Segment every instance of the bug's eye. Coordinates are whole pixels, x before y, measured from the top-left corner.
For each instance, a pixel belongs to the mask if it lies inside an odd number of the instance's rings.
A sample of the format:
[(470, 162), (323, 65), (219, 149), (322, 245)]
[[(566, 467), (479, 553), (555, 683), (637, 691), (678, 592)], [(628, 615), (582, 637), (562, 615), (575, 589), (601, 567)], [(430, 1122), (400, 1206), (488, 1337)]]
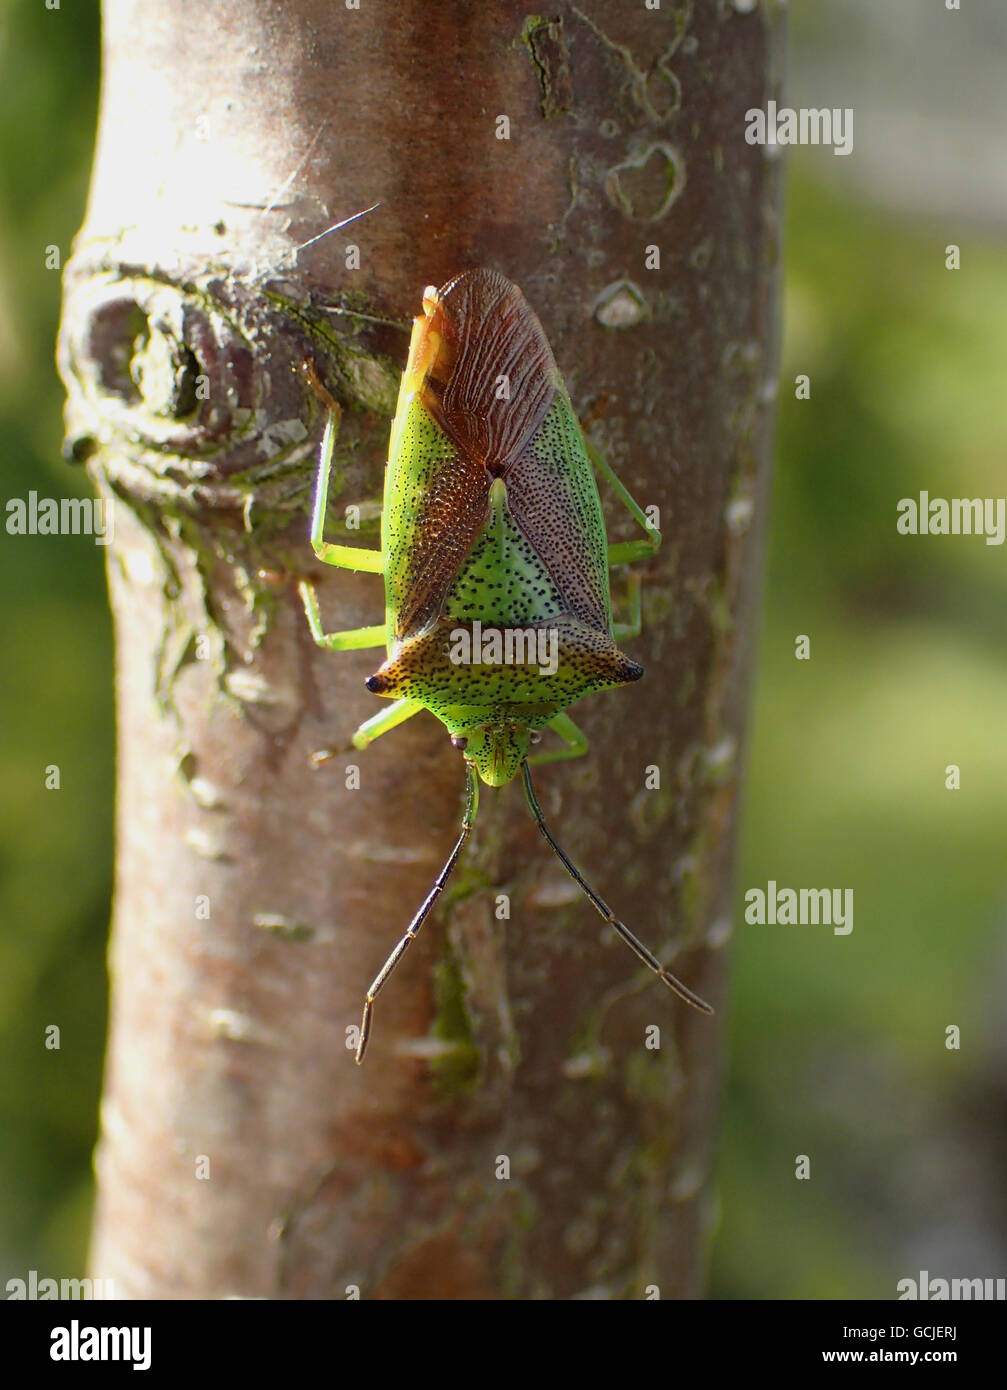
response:
[(532, 745), (539, 744), (542, 739), (541, 733), (534, 730), (530, 732), (529, 740)]
[(450, 740), (451, 743), (454, 748), (459, 751), (464, 751), (468, 744), (468, 738), (461, 736), (452, 736)]

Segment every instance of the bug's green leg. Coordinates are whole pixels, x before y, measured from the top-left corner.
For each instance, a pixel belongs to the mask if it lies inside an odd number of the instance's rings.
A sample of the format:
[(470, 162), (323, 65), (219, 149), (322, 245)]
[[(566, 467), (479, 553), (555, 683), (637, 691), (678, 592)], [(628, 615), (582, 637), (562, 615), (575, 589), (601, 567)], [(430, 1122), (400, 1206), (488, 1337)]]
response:
[(362, 751), (378, 738), (412, 717), (425, 707), (418, 701), (408, 698), (401, 698), (361, 724), (352, 737), (352, 747)]
[(527, 759), (520, 765), (527, 803), (544, 837), (570, 875), (579, 886), (599, 913), (641, 961), (660, 978), (664, 984), (686, 1002), (705, 1014), (713, 1014), (713, 1008), (669, 971), (663, 967), (658, 959), (614, 914), (609, 906), (587, 883), (576, 867), (555, 840), (548, 828), (535, 795)]
[(369, 1035), (373, 1003), (380, 990), (408, 947), (414, 939), (437, 898), (442, 891), (460, 855), (474, 823), (478, 807), (478, 776), (474, 762), (466, 761), (466, 801), (460, 833), (457, 841), (428, 895), (366, 993), (359, 1039), (355, 1060), (358, 1065), (362, 1063)]
[(642, 617), (641, 582), (639, 574), (631, 572), (628, 577), (628, 588), (630, 607), (630, 616), (628, 622), (613, 622), (613, 638), (616, 642), (640, 636), (642, 631)]
[(363, 751), (376, 739), (418, 713), (424, 706), (414, 699), (404, 698), (396, 701), (360, 725), (348, 744), (338, 747), (319, 750), (312, 754), (311, 763), (316, 769), (323, 764), (354, 749)]
[[(346, 650), (370, 648), (383, 646), (386, 639), (386, 629), (384, 625), (354, 629), (328, 634), (324, 632), (314, 586), (303, 580), (299, 587), (312, 637), (318, 645), (328, 650)], [(355, 731), (350, 744), (340, 748), (321, 750), (312, 755), (312, 762), (316, 767), (353, 748), (363, 750), (378, 737), (406, 720), (424, 707), (413, 699), (400, 699), (367, 720)]]
[(383, 573), (384, 561), (381, 551), (326, 542), (324, 536), (328, 487), (336, 435), (339, 427), (340, 413), (335, 402), (331, 402), (320, 452), (310, 536), (312, 548), (317, 557), (325, 563), (357, 571)]
[(537, 765), (583, 756), (588, 751), (589, 743), (582, 731), (565, 712), (561, 712), (548, 722), (547, 726), (559, 735), (567, 746), (550, 749), (530, 755), (527, 760), (530, 764)]
[(660, 546), (660, 533), (653, 531), (650, 533), (658, 539), (654, 540), (647, 539), (618, 542), (608, 545), (608, 563), (609, 567), (625, 564), (652, 557)]
[(646, 539), (633, 541), (618, 542), (608, 546), (608, 564), (612, 566), (647, 558), (655, 554), (661, 543), (661, 534), (648, 521), (643, 511), (607, 461), (585, 438), (585, 447), (593, 465), (605, 478), (646, 534)]
[(299, 588), (312, 637), (318, 645), (328, 650), (336, 651), (379, 647), (384, 645), (386, 640), (386, 626), (382, 624), (328, 634), (324, 632), (316, 593), (313, 585), (307, 581), (300, 581)]
[[(661, 543), (661, 533), (651, 526), (642, 510), (607, 461), (585, 440), (587, 451), (595, 468), (601, 472), (646, 534), (644, 539), (619, 542), (608, 545), (607, 555), (609, 568), (649, 558), (656, 553)], [(639, 636), (642, 630), (641, 586), (639, 575), (629, 574), (630, 617), (628, 622), (613, 624), (613, 637), (616, 642)]]

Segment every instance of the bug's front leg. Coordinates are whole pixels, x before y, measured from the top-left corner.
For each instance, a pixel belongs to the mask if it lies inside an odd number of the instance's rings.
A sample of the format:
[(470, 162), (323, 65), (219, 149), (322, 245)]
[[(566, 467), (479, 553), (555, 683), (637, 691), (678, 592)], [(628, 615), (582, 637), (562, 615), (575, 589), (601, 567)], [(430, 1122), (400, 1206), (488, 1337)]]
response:
[(713, 1014), (714, 1008), (665, 968), (654, 954), (613, 912), (606, 902), (586, 881), (580, 871), (554, 838), (545, 821), (534, 791), (527, 759), (521, 767), (525, 795), (529, 807), (544, 837), (572, 878), (578, 885), (598, 912), (640, 960), (673, 992), (702, 1013)]
[(589, 742), (585, 734), (565, 712), (561, 712), (548, 721), (546, 726), (558, 734), (566, 746), (555, 747), (531, 754), (526, 761), (533, 765), (539, 765), (579, 757), (587, 754)]
[[(352, 650), (379, 647), (385, 645), (386, 631), (384, 624), (330, 633), (324, 631), (315, 588), (307, 581), (301, 581), (299, 588), (312, 637), (318, 646), (331, 651)], [(405, 698), (395, 701), (359, 726), (349, 743), (343, 746), (316, 751), (312, 756), (312, 764), (316, 767), (354, 748), (362, 751), (377, 738), (416, 714), (424, 706), (416, 700)]]
[(425, 707), (419, 702), (406, 697), (395, 701), (387, 708), (362, 723), (353, 734), (349, 743), (333, 748), (315, 751), (311, 758), (312, 765), (316, 768), (336, 757), (354, 750), (363, 751), (380, 736), (403, 723)]
[(460, 855), (474, 823), (478, 807), (478, 776), (474, 763), (466, 761), (466, 803), (459, 837), (428, 895), (372, 983), (366, 994), (355, 1060), (358, 1066), (362, 1063), (370, 1031), (373, 1004), (378, 994), (406, 950), (415, 938), (434, 903), (442, 891)]

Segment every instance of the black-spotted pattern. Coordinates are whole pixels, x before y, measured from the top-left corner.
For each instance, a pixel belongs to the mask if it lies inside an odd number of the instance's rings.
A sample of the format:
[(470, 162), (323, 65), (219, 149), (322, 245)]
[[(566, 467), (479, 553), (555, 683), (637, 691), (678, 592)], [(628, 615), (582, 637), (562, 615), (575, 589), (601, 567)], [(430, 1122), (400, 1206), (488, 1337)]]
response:
[[(612, 638), (606, 537), (598, 492), (579, 426), (542, 329), (519, 290), (493, 271), (472, 271), (449, 282), (414, 328), (406, 382), (415, 371), (415, 390), (403, 392), (392, 431), (393, 448), (386, 477), (382, 540), (386, 561), (387, 659), (367, 684), (377, 694), (418, 699), (453, 730), (474, 726), (502, 745), (527, 748), (527, 732), (588, 693), (638, 679), (643, 670), (617, 649)], [(490, 632), (526, 631), (534, 659), (503, 664), (477, 660)], [(472, 634), (472, 660), (452, 661), (460, 628)], [(556, 656), (557, 670), (543, 671)]]

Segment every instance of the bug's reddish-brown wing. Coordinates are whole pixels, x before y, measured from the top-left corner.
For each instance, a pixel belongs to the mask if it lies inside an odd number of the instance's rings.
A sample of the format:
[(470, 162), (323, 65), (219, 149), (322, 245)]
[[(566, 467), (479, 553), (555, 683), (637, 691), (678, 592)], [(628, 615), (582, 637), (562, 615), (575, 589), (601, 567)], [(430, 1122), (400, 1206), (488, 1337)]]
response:
[[(406, 376), (420, 403), (439, 428), (444, 446), (432, 450), (406, 422), (398, 442), (411, 457), (408, 468), (391, 481), (385, 509), (395, 508), (399, 518), (389, 530), (389, 607), (396, 613), (395, 638), (402, 639), (421, 632), (437, 619), (444, 596), (489, 518), (489, 488), (496, 477), (505, 481), (510, 512), (568, 602), (568, 611), (598, 631), (608, 631), (609, 603), (605, 533), (597, 492), (576, 421), (543, 330), (520, 290), (496, 271), (478, 270), (462, 273), (443, 287), (425, 318), (417, 321)], [(408, 500), (400, 485), (409, 474)]]
[(525, 447), (546, 414), (556, 390), (558, 375), (553, 355), (539, 323), (519, 289), (496, 271), (480, 270), (459, 275), (441, 290), (433, 326), (441, 335), (442, 346), (429, 372), (424, 394), (429, 410), (466, 459), (482, 463), (493, 477), (504, 475)]

